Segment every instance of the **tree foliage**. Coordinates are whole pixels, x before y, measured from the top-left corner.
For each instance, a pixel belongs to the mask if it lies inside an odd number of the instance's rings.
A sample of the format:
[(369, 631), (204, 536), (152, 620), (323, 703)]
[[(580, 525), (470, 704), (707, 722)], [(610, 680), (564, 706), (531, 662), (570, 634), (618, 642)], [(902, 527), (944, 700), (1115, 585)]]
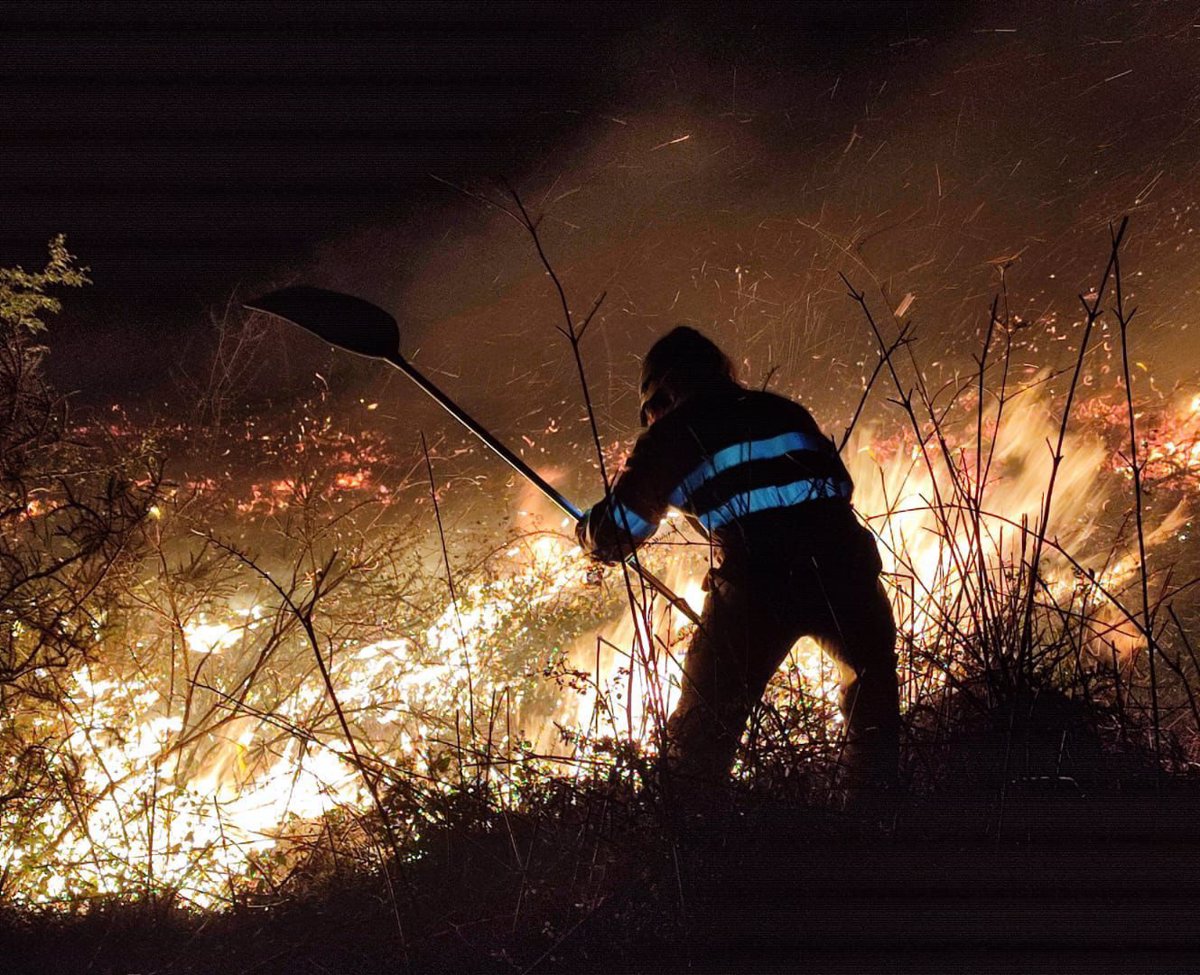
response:
[(76, 257), (67, 250), (64, 235), (60, 234), (50, 241), (47, 265), (40, 272), (29, 272), (20, 267), (0, 268), (0, 319), (7, 327), (33, 333), (44, 331), (46, 327), (43, 316), (61, 311), (61, 302), (46, 290), (52, 287), (79, 287), (91, 282), (86, 275), (89, 268), (76, 266)]
[(89, 280), (60, 235), (50, 241), (47, 264), (35, 273), (19, 267), (0, 269), (0, 696), (0, 715), (9, 730), (22, 693), (53, 694), (54, 672), (85, 655), (103, 621), (104, 579), (118, 567), (152, 504), (157, 484), (156, 467), (147, 451), (113, 443), (112, 431), (97, 422), (72, 417), (67, 400), (47, 381), (43, 366), (46, 349), (35, 340), (46, 328), (46, 317), (61, 308), (51, 289), (83, 286)]

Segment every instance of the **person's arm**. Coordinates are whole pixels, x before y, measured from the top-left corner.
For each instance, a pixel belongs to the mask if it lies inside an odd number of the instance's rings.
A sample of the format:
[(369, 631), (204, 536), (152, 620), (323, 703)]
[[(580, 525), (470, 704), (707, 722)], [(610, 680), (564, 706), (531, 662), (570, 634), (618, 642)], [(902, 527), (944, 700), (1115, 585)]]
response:
[(576, 527), (576, 534), (583, 551), (602, 561), (613, 563), (622, 561), (654, 534), (668, 507), (668, 497), (673, 486), (671, 480), (673, 464), (660, 445), (663, 439), (648, 430), (639, 439), (621, 471), (613, 483), (609, 495), (584, 513)]

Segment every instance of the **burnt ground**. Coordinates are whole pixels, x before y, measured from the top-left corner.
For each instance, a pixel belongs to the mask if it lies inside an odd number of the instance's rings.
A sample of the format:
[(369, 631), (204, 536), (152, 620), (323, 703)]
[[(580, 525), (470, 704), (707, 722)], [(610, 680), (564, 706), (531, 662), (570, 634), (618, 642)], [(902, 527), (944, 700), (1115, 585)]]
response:
[(1086, 768), (1060, 754), (1054, 773), (1007, 776), (1001, 800), (995, 775), (953, 774), (928, 793), (857, 809), (740, 794), (724, 810), (680, 831), (650, 802), (599, 792), (530, 814), (481, 814), (423, 837), (420, 854), (388, 877), (343, 867), (249, 900), (227, 914), (200, 916), (162, 903), (100, 903), (79, 917), (8, 915), (0, 934), (5, 973), (224, 973), (699, 972), (753, 971), (1194, 972), (1200, 965), (1200, 843), (1200, 784), (1190, 776), (1152, 774), (1143, 765), (1112, 754)]

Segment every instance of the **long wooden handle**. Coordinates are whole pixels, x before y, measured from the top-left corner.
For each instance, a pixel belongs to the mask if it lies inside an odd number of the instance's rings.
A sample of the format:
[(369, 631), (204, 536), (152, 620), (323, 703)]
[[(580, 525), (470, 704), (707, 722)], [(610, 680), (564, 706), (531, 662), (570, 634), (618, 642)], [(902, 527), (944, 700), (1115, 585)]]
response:
[[(578, 521), (584, 513), (460, 407), (430, 380), (399, 355), (392, 355), (385, 360), (402, 372), (502, 459), (537, 488), (562, 511)], [(665, 598), (691, 621), (699, 625), (699, 617), (686, 601), (632, 556), (626, 561), (649, 586)]]

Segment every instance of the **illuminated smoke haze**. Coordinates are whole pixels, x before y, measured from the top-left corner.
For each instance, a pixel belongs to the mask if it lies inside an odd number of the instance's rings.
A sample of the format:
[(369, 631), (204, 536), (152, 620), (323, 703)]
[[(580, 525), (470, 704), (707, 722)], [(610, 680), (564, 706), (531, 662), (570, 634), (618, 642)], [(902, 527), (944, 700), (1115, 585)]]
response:
[[(1142, 320), (1135, 341), (1153, 389), (1165, 394), (1196, 377), (1191, 361), (1197, 298), (1194, 186), (1198, 153), (1195, 30), (1183, 11), (1160, 6), (1053, 9), (1016, 5), (946, 20), (907, 36), (863, 34), (862, 45), (822, 51), (816, 31), (783, 31), (764, 14), (735, 23), (727, 46), (681, 11), (651, 32), (631, 34), (613, 54), (613, 94), (581, 109), (570, 138), (531, 149), (535, 162), (511, 178), (528, 205), (543, 216), (542, 234), (578, 313), (603, 291), (607, 296), (585, 350), (606, 440), (634, 434), (637, 358), (656, 335), (680, 320), (703, 326), (743, 363), (743, 377), (803, 397), (830, 428), (846, 422), (873, 359), (873, 342), (837, 276), (845, 272), (883, 314), (889, 307), (912, 319), (931, 386), (970, 366), (1004, 262), (1013, 312), (1032, 325), (1020, 338), (1017, 361), (1041, 368), (1065, 365), (1076, 347), (1080, 294), (1090, 288), (1104, 257), (1109, 221), (1132, 214), (1127, 287)], [(558, 305), (528, 241), (509, 219), (443, 187), (443, 196), (401, 225), (381, 219), (322, 244), (306, 280), (363, 294), (398, 312), (408, 351), (512, 444), (529, 437), (528, 459), (564, 473), (563, 485), (577, 497), (596, 493), (598, 480), (587, 466), (580, 400), (568, 348), (554, 330)], [(384, 379), (357, 363), (343, 363), (338, 374), (349, 385), (366, 384), (402, 429), (444, 423), (400, 377)], [(1099, 344), (1088, 381), (1111, 386), (1110, 344)], [(460, 181), (474, 191), (503, 194), (481, 176)]]
[[(1132, 216), (1124, 262), (1128, 302), (1139, 306), (1134, 374), (1149, 417), (1169, 417), (1155, 449), (1196, 434), (1197, 204), (1199, 33), (1183, 9), (1157, 4), (1051, 8), (1022, 3), (950, 13), (938, 6), (916, 8), (913, 23), (864, 3), (859, 25), (823, 4), (789, 17), (765, 7), (673, 8), (648, 25), (630, 22), (600, 32), (587, 57), (595, 78), (574, 95), (496, 96), (495, 118), (512, 128), (466, 162), (439, 166), (436, 154), (412, 163), (392, 198), (385, 177), (357, 173), (378, 197), (373, 206), (320, 200), (294, 242), (225, 270), (211, 302), (297, 281), (356, 293), (391, 309), (402, 323), (404, 353), (570, 496), (586, 504), (601, 491), (569, 346), (556, 331), (557, 299), (522, 229), (468, 193), (504, 200), (492, 176), (506, 176), (532, 211), (577, 313), (607, 294), (583, 347), (605, 447), (616, 457), (635, 434), (638, 357), (658, 334), (681, 320), (701, 326), (735, 357), (747, 382), (801, 397), (831, 434), (841, 435), (877, 357), (873, 339), (838, 275), (848, 276), (893, 335), (893, 314), (914, 322), (917, 355), (932, 390), (971, 370), (1003, 271), (1012, 314), (1026, 325), (1014, 335), (1013, 384), (1026, 384), (1070, 363), (1079, 345), (1080, 296), (1099, 279), (1112, 221)], [(558, 526), (547, 506), (400, 376), (271, 324), (229, 409), (266, 429), (298, 401), (313, 404), (300, 435), (315, 443), (311, 418), (354, 436), (325, 442), (345, 466), (336, 487), (351, 499), (409, 471), (420, 431), (433, 441), (452, 561), (536, 523)], [(128, 320), (100, 325), (115, 347), (97, 357), (81, 310), (51, 331), (55, 377), (94, 405), (122, 404), (136, 417), (168, 411), (190, 382), (202, 385), (213, 338), (194, 311), (163, 325), (133, 304)], [(328, 751), (315, 753), (326, 789), (308, 783), (299, 805), (279, 804), (286, 777), (302, 765), (297, 746), (238, 765), (260, 729), (243, 716), (193, 778), (178, 815), (213, 847), (222, 839), (193, 796), (224, 783), (230, 816), (267, 833), (282, 815), (313, 816), (338, 797), (365, 806), (360, 785)], [(365, 634), (341, 664), (351, 705), (379, 705), (361, 686), (379, 678), (391, 694), (426, 694), (442, 720), (462, 704), (458, 622), (449, 607), (423, 632)], [(267, 520), (293, 488), (278, 457), (211, 456), (212, 442), (184, 441), (169, 470), (182, 483), (239, 491), (244, 503), (213, 528), (281, 559), (279, 538), (247, 527), (251, 516)], [(1112, 473), (1114, 421), (1096, 406), (1070, 441), (1058, 526), (1066, 543), (1121, 520), (1128, 499), (1093, 488), (1097, 471)], [(883, 510), (881, 491), (919, 498), (929, 485), (903, 480), (901, 420), (881, 382), (849, 447), (864, 515)], [(1046, 472), (1045, 439), (1055, 431), (1050, 384), (1011, 413), (1020, 435), (996, 468), (1004, 481), (991, 500), (1013, 518), (1036, 510)], [(185, 632), (188, 647), (236, 670), (238, 640), (267, 629), (243, 598), (229, 615), (198, 613)], [(530, 601), (519, 578), (508, 590), (466, 589), (466, 628), (481, 647)], [(511, 549), (514, 571), (548, 560), (547, 603), (582, 590), (579, 562), (561, 544)], [(1113, 334), (1101, 325), (1084, 373), (1083, 404), (1119, 394)], [(180, 728), (167, 717), (130, 735), (112, 760), (142, 762), (129, 789), (157, 781), (145, 758)], [(937, 578), (939, 554), (920, 518), (900, 530), (910, 558)], [(262, 168), (314, 173), (333, 157), (292, 145), (277, 148)], [(441, 572), (429, 506), (412, 505), (420, 523), (412, 544)], [(81, 679), (81, 699), (100, 696), (105, 721), (131, 707), (111, 686)], [(383, 714), (366, 732), (399, 754), (409, 748)], [(299, 721), (322, 695), (310, 682), (280, 712)], [(436, 140), (464, 139), (445, 113), (421, 119)], [(1163, 539), (1181, 530), (1172, 499), (1150, 521)], [(418, 109), (383, 97), (372, 103), (376, 122)], [(670, 580), (697, 599), (696, 574), (680, 570)], [(356, 157), (347, 149), (335, 164), (349, 187)], [(558, 40), (588, 46), (590, 23), (574, 37), (560, 22)], [(594, 633), (567, 636), (580, 664)], [(584, 721), (587, 708), (566, 703), (553, 716)], [(615, 643), (629, 642), (634, 627), (608, 624)], [(359, 481), (372, 450), (390, 457)], [(1111, 578), (1128, 583), (1129, 561), (1116, 560)], [(362, 55), (386, 61), (386, 43)]]

